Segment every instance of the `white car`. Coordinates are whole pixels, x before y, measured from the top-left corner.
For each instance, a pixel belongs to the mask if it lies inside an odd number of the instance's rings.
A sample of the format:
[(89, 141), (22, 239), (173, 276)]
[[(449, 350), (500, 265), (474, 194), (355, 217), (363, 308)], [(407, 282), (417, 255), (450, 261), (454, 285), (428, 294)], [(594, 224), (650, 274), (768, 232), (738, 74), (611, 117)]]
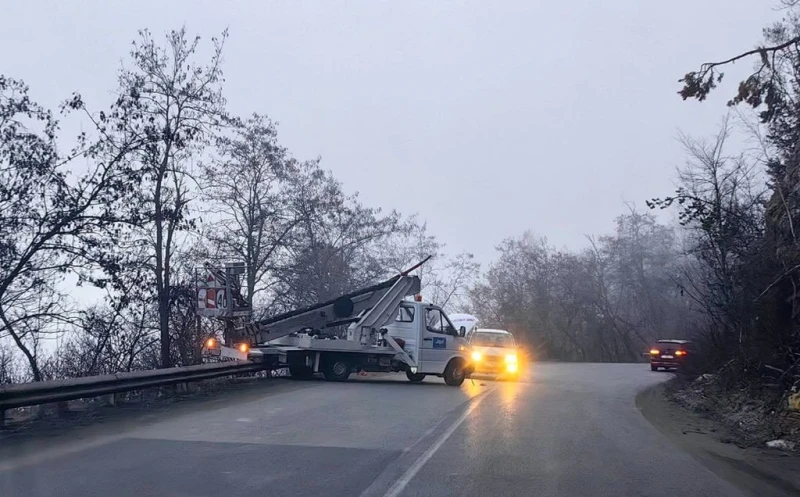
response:
[(468, 338), (472, 351), (472, 360), (475, 367), (474, 373), (516, 377), (519, 372), (519, 361), (517, 345), (512, 334), (505, 330), (478, 328), (471, 333)]

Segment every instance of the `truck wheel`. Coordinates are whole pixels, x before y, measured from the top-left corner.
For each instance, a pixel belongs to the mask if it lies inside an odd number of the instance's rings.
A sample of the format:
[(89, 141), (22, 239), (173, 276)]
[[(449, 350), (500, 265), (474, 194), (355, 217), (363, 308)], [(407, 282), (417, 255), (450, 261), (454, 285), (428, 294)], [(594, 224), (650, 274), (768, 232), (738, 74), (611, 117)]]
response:
[(651, 371), (657, 371), (658, 369), (658, 367), (654, 365), (649, 366), (651, 367)]
[(289, 369), (290, 374), (293, 379), (306, 380), (313, 378), (314, 372), (312, 368), (302, 365), (304, 366), (290, 366)]
[(413, 373), (409, 370), (406, 370), (406, 375), (409, 381), (416, 383), (422, 382), (424, 379), (426, 375), (421, 373)]
[(346, 361), (339, 359), (334, 359), (327, 364), (323, 371), (323, 374), (326, 380), (331, 381), (346, 381), (350, 375), (350, 366)]
[(462, 360), (451, 360), (448, 364), (444, 372), (444, 377), (445, 383), (449, 386), (461, 386), (464, 381), (466, 376), (464, 366)]

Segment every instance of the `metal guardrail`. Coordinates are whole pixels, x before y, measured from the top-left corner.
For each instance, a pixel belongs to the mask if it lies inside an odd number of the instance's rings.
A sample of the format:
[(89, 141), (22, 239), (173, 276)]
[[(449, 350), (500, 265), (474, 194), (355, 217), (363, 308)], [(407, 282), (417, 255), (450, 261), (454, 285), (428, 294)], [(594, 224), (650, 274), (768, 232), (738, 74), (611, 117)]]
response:
[(269, 368), (266, 363), (223, 362), (214, 364), (208, 364), (143, 371), (129, 372), (107, 375), (9, 385), (0, 387), (0, 416), (7, 409), (93, 397), (142, 389), (196, 381), (231, 375), (261, 371)]

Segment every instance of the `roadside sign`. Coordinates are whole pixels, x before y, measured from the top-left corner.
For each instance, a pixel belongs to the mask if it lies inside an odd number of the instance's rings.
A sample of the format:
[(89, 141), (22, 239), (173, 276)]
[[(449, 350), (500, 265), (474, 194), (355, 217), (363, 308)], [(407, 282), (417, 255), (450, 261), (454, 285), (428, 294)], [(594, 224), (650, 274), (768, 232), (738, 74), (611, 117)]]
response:
[(245, 265), (240, 263), (230, 263), (222, 270), (206, 265), (204, 276), (195, 276), (197, 296), (197, 306), (196, 311), (199, 316), (227, 319), (239, 317), (248, 317), (252, 312), (246, 300), (242, 297), (239, 276), (245, 273)]

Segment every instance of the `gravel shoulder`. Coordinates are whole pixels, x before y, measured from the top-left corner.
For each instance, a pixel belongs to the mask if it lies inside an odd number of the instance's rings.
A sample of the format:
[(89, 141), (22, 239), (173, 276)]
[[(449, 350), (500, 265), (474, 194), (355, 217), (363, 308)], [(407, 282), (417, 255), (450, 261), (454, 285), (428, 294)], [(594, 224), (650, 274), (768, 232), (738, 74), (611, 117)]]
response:
[(665, 394), (665, 384), (660, 384), (638, 393), (635, 404), (648, 421), (664, 435), (673, 443), (688, 453), (716, 474), (754, 496), (766, 497), (800, 496), (800, 455), (766, 448), (748, 447), (736, 443), (736, 438), (722, 425), (690, 411), (671, 401)]

